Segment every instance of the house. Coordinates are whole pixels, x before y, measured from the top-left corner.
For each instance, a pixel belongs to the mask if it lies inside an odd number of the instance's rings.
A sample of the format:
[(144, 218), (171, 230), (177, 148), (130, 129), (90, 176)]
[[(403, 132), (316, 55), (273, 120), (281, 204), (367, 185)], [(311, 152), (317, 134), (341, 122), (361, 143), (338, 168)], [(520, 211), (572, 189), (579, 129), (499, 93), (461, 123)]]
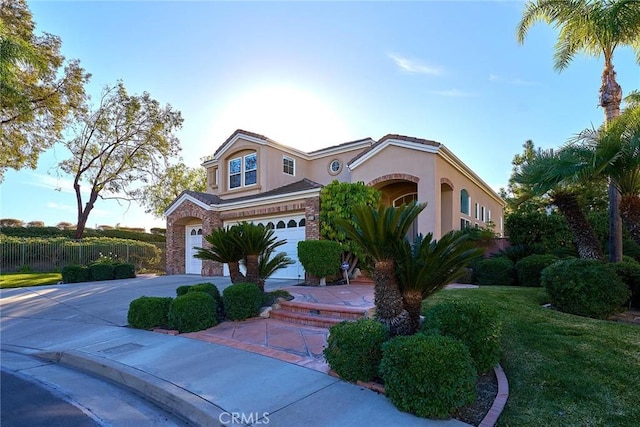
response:
[(286, 239), (287, 244), (281, 247), (296, 263), (276, 273), (277, 278), (304, 278), (304, 270), (297, 260), (297, 241), (319, 238), (320, 189), (334, 180), (365, 183), (381, 190), (383, 203), (397, 205), (415, 200), (428, 203), (426, 208), (418, 217), (415, 231), (425, 234), (431, 231), (436, 239), (448, 231), (468, 226), (486, 227), (490, 222), (495, 225), (494, 232), (502, 234), (504, 200), (443, 144), (425, 139), (389, 134), (377, 141), (370, 138), (353, 141), (310, 152), (305, 152), (281, 144), (262, 135), (238, 129), (202, 165), (207, 171), (207, 189), (205, 193), (185, 191), (166, 209), (167, 225), (167, 274), (201, 274), (205, 276), (228, 274), (224, 265), (194, 258), (194, 246), (205, 247), (203, 237), (216, 228), (235, 224), (242, 221), (257, 223), (273, 228), (278, 237)]

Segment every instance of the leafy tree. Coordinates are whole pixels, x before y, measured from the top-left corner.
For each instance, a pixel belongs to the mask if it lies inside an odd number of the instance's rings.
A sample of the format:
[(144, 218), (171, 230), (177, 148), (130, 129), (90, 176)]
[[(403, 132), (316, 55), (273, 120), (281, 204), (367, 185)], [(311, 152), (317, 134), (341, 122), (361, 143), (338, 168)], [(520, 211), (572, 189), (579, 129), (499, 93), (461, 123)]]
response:
[(366, 205), (353, 206), (354, 221), (339, 218), (336, 222), (338, 227), (342, 228), (346, 235), (357, 243), (374, 262), (374, 300), (376, 308), (376, 316), (387, 328), (392, 335), (411, 335), (412, 329), (409, 313), (405, 310), (396, 274), (395, 258), (398, 252), (398, 247), (403, 241), (413, 222), (426, 205), (413, 202), (407, 205), (374, 208)]
[(523, 184), (517, 183), (514, 178), (521, 171), (523, 164), (532, 159), (535, 155), (536, 151), (532, 140), (527, 140), (523, 145), (523, 153), (515, 155), (512, 161), (512, 172), (506, 189), (500, 188), (501, 196), (507, 203), (505, 211), (506, 214), (516, 211), (538, 211), (543, 210), (549, 204), (547, 199), (539, 197), (531, 197), (524, 201), (524, 195), (530, 193), (527, 189), (523, 188)]
[(73, 224), (69, 222), (59, 222), (56, 226), (56, 228), (63, 230), (64, 229), (70, 229), (75, 227), (74, 224)]
[(5, 219), (0, 219), (0, 227), (23, 227), (25, 223), (21, 220), (9, 218), (3, 218)]
[[(75, 138), (64, 143), (71, 153), (71, 158), (61, 162), (59, 166), (62, 171), (72, 175), (77, 205), (77, 220), (76, 238), (82, 237), (89, 215), (99, 197), (103, 199), (139, 200), (143, 193), (140, 188), (134, 186), (136, 182), (146, 183), (153, 177), (160, 176), (165, 173), (169, 159), (177, 155), (180, 150), (179, 139), (172, 133), (181, 126), (183, 121), (180, 112), (174, 111), (170, 104), (163, 107), (146, 92), (138, 96), (128, 94), (123, 84), (119, 83), (111, 86), (106, 86), (95, 110), (81, 116)], [(83, 183), (87, 183), (89, 196), (87, 202), (83, 202), (83, 192), (81, 187)]]
[(363, 252), (356, 242), (348, 237), (344, 230), (337, 225), (338, 221), (347, 221), (354, 225), (353, 216), (353, 209), (358, 206), (371, 206), (376, 207), (380, 204), (381, 194), (377, 189), (367, 186), (363, 182), (353, 183), (334, 181), (322, 188), (320, 195), (320, 237), (324, 239), (333, 240), (340, 243), (345, 253), (345, 259), (350, 265), (349, 274), (355, 268), (358, 262), (358, 258), (362, 256)]
[(186, 189), (201, 192), (206, 191), (206, 173), (204, 169), (199, 167), (195, 168), (189, 167), (181, 163), (168, 167), (165, 172), (156, 178), (154, 183), (144, 187), (141, 202), (145, 208), (145, 212), (153, 214), (156, 218), (161, 218), (169, 205)]
[[(620, 106), (622, 99), (622, 90), (616, 79), (613, 62), (613, 56), (617, 47), (629, 46), (635, 50), (637, 60), (640, 64), (640, 2), (633, 0), (538, 0), (528, 2), (517, 30), (517, 40), (523, 43), (529, 29), (536, 23), (542, 21), (560, 28), (554, 56), (554, 68), (559, 71), (566, 69), (577, 53), (585, 53), (591, 56), (604, 57), (604, 65), (601, 82), (599, 101), (605, 113), (605, 124), (620, 114)], [(619, 211), (620, 195), (613, 184), (609, 184), (610, 221), (610, 260), (618, 263), (622, 258), (622, 224)]]
[(45, 225), (43, 221), (31, 221), (27, 223), (27, 227), (44, 227)]
[(80, 66), (78, 61), (66, 61), (60, 52), (61, 42), (59, 37), (46, 33), (40, 36), (34, 34), (35, 25), (25, 0), (3, 0), (0, 5), (0, 182), (7, 168), (19, 170), (24, 167), (35, 169), (40, 154), (62, 138), (62, 133), (73, 114), (81, 111), (85, 100), (84, 84), (88, 81), (90, 76)]

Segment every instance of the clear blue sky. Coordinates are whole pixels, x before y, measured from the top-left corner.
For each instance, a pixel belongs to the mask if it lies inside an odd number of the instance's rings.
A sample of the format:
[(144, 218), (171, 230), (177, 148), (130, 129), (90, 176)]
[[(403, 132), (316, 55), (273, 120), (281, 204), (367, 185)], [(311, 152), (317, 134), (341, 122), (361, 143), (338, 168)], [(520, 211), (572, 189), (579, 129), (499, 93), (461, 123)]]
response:
[[(184, 125), (179, 133), (184, 163), (195, 168), (203, 157), (211, 154), (237, 127), (249, 130), (306, 151), (366, 137), (378, 139), (389, 132), (436, 140), (446, 145), (495, 189), (506, 186), (513, 158), (528, 138), (541, 147), (557, 147), (582, 129), (602, 123), (604, 115), (597, 103), (603, 59), (577, 57), (565, 72), (555, 73), (552, 65), (555, 30), (541, 23), (532, 28), (524, 45), (518, 45), (514, 34), (523, 10), (522, 1), (306, 2), (154, 2), (30, 1), (38, 32), (45, 31), (61, 37), (66, 58), (78, 58), (92, 77), (88, 90), (96, 98), (103, 86), (121, 79), (131, 94), (146, 91), (163, 104), (168, 103), (183, 113)], [(68, 156), (60, 146), (42, 156), (37, 170), (9, 171), (1, 188), (1, 217), (43, 221), (50, 226), (62, 221), (76, 223), (75, 200), (68, 178), (55, 176), (55, 164)], [(90, 227), (101, 224), (140, 227), (164, 226), (164, 220), (145, 215), (140, 207), (99, 201), (87, 222)], [(620, 49), (613, 60), (624, 93), (640, 88), (640, 71), (630, 49)]]

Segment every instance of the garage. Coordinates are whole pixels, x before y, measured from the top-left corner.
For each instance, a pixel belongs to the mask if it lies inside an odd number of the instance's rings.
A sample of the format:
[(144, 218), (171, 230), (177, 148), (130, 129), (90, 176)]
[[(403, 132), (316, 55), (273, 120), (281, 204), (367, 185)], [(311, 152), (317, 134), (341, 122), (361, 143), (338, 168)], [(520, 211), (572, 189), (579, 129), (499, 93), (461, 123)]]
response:
[[(295, 263), (277, 271), (270, 277), (274, 279), (293, 279), (304, 280), (305, 272), (297, 257), (297, 246), (298, 242), (305, 239), (305, 220), (303, 215), (297, 216), (262, 218), (251, 222), (261, 225), (274, 230), (277, 240), (285, 239), (287, 243), (277, 248), (277, 252), (285, 252)], [(225, 221), (224, 226), (231, 226), (237, 224), (239, 221)], [(224, 276), (229, 276), (228, 266), (225, 263), (223, 271)], [(243, 265), (240, 269), (244, 272)]]

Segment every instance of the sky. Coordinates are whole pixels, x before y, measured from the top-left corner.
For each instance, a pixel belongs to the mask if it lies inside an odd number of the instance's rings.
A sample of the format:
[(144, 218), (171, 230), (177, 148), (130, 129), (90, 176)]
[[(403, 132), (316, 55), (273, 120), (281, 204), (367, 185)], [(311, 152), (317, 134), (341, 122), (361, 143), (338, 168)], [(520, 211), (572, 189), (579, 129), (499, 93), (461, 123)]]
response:
[[(177, 133), (182, 145), (181, 163), (198, 168), (202, 158), (210, 155), (238, 128), (257, 133), (306, 152), (366, 137), (377, 139), (391, 133), (435, 140), (445, 145), (495, 190), (506, 186), (511, 172), (511, 162), (530, 138), (538, 148), (558, 147), (581, 130), (601, 125), (604, 115), (597, 103), (603, 59), (579, 56), (560, 74), (553, 69), (553, 50), (557, 36), (556, 29), (541, 23), (531, 29), (523, 46), (517, 43), (515, 31), (524, 9), (523, 1), (427, 1), (395, 2), (291, 1), (287, 2), (151, 1), (39, 1), (28, 1), (38, 32), (48, 32), (61, 37), (64, 57), (79, 60), (92, 77), (86, 91), (96, 100), (104, 86), (122, 80), (130, 94), (148, 93), (162, 104), (170, 104), (182, 113), (184, 125)], [(75, 197), (69, 176), (59, 175), (56, 164), (69, 156), (60, 144), (42, 155), (36, 170), (8, 171), (0, 188), (0, 217), (43, 222), (50, 227), (62, 221), (76, 223)], [(86, 226), (165, 227), (164, 219), (145, 214), (140, 205), (98, 200)], [(640, 69), (630, 48), (618, 49), (613, 60), (624, 94), (640, 88)]]

